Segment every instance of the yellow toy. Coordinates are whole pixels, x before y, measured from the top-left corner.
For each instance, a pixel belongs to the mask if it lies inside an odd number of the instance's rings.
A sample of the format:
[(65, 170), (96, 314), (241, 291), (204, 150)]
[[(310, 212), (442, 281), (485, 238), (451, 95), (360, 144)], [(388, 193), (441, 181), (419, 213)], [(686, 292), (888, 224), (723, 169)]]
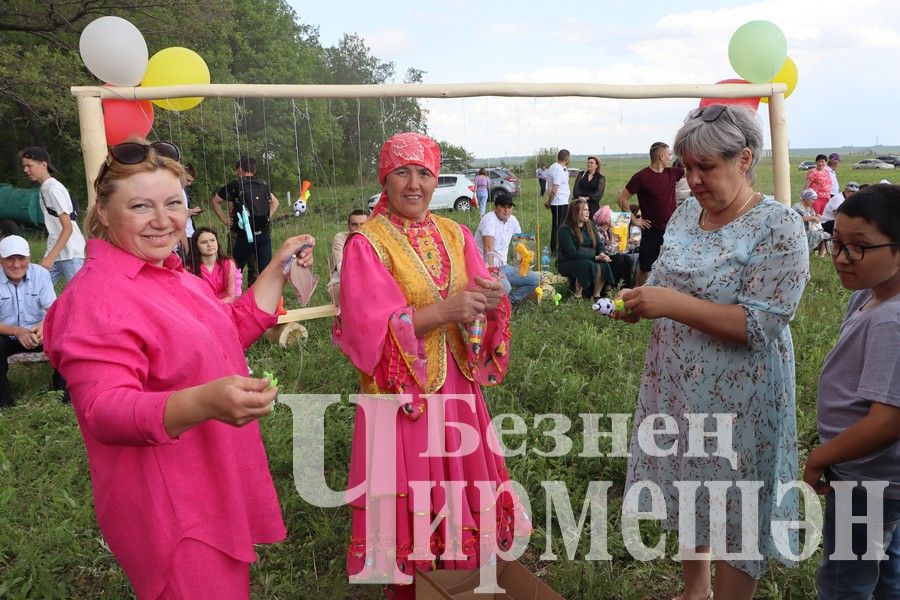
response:
[(519, 258), (519, 267), (518, 271), (520, 276), (526, 276), (528, 272), (529, 266), (532, 262), (534, 258), (534, 252), (527, 248), (524, 243), (520, 242), (516, 245), (515, 250)]

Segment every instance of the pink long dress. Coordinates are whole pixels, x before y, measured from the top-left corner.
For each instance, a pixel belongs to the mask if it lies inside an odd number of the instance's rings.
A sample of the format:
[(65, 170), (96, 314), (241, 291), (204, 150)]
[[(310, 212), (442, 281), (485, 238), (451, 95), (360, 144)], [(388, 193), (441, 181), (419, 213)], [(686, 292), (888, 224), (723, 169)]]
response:
[[(357, 409), (349, 476), (348, 501), (352, 508), (352, 536), (347, 556), (348, 573), (352, 576), (395, 574), (412, 575), (415, 570), (473, 568), (478, 565), (479, 544), (496, 543), (499, 548), (509, 548), (515, 536), (530, 534), (531, 528), (516, 497), (508, 492), (485, 502), (472, 484), (479, 481), (500, 485), (510, 479), (502, 456), (493, 452), (495, 436), (480, 385), (500, 383), (508, 366), (510, 305), (506, 296), (486, 322), (480, 356), (473, 355), (472, 338), (467, 336), (462, 358), (459, 345), (453, 346), (450, 329), (459, 325), (447, 325), (446, 344), (436, 351), (431, 338), (416, 338), (412, 320), (416, 303), (409, 289), (434, 283), (442, 299), (473, 282), (474, 276), (489, 277), (470, 231), (444, 218), (428, 216), (422, 224), (380, 215), (363, 226), (361, 233), (352, 235), (346, 244), (341, 273), (341, 323), (336, 329), (336, 341), (361, 374), (363, 393), (410, 394), (402, 400), (382, 400)], [(477, 448), (460, 456), (422, 456), (428, 446), (429, 414), (440, 408), (427, 393), (457, 396), (445, 404), (444, 422), (465, 423), (477, 431)], [(462, 481), (466, 487), (459, 500), (439, 485), (431, 489), (430, 500), (416, 497), (416, 482)], [(377, 429), (379, 437), (394, 424), (397, 429), (395, 448), (386, 448), (367, 439), (367, 424)], [(425, 541), (414, 535), (414, 529), (432, 521), (445, 505), (451, 513)], [(389, 260), (391, 270), (385, 267), (386, 250), (377, 240), (377, 230), (389, 233), (405, 255), (395, 254)], [(463, 442), (453, 426), (440, 429), (448, 450), (458, 449)], [(437, 366), (427, 362), (434, 359), (446, 366), (446, 377), (436, 382), (427, 375)], [(396, 459), (396, 485), (388, 480), (383, 466)], [(420, 560), (410, 554), (429, 549), (440, 561)], [(369, 527), (378, 532), (378, 540), (370, 539), (366, 531), (366, 517), (376, 520)], [(491, 523), (481, 521), (488, 503), (495, 517)], [(423, 281), (427, 271), (432, 281)], [(462, 400), (468, 396), (472, 407)]]

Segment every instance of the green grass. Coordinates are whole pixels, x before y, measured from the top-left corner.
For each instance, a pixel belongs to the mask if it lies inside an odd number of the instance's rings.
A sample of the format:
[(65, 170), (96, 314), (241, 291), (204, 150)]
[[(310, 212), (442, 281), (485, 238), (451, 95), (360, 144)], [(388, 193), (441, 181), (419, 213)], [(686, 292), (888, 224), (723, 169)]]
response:
[[(633, 413), (650, 323), (629, 326), (593, 315), (587, 303), (568, 300), (556, 307), (551, 303), (524, 305), (513, 317), (513, 352), (505, 384), (485, 391), (491, 413), (519, 413), (529, 425), (526, 436), (507, 440), (511, 446), (525, 439), (529, 452), (508, 460), (512, 477), (524, 485), (531, 496), (536, 529), (523, 562), (566, 598), (605, 598), (654, 599), (675, 596), (680, 586), (680, 568), (671, 558), (644, 563), (629, 558), (617, 533), (626, 462), (624, 458), (580, 458), (582, 428), (578, 413)], [(128, 598), (130, 585), (107, 550), (96, 525), (83, 443), (71, 407), (60, 405), (57, 393), (49, 392), (50, 369), (46, 364), (11, 366), (10, 375), (19, 406), (0, 413), (0, 598)], [(292, 423), (290, 410), (282, 406), (261, 425), (289, 533), (286, 543), (259, 548), (260, 560), (252, 570), (254, 598), (378, 598), (381, 592), (373, 586), (348, 586), (343, 557), (349, 530), (349, 508), (321, 509), (300, 499), (292, 483)], [(815, 397), (818, 373), (825, 355), (836, 339), (847, 297), (827, 260), (811, 256), (812, 276), (792, 328), (796, 351), (799, 435), (802, 459), (815, 441)], [(284, 349), (261, 339), (248, 353), (255, 372), (269, 370), (279, 378), (283, 393), (356, 393), (358, 380), (347, 360), (330, 344), (330, 321), (308, 321), (309, 340), (300, 348)], [(566, 481), (577, 517), (589, 480), (611, 480), (608, 549), (614, 560), (607, 562), (586, 561), (587, 535), (573, 560), (567, 559), (555, 525), (553, 548), (560, 561), (539, 561), (546, 544), (543, 480)], [(322, 190), (312, 200), (308, 216), (283, 220), (274, 227), (276, 240), (301, 230), (318, 236), (316, 259), (321, 282), (311, 304), (327, 303), (325, 267), (330, 240), (349, 210), (369, 194), (358, 189)], [(338, 489), (346, 482), (353, 413), (347, 403), (329, 410), (325, 445), (329, 484)], [(795, 570), (773, 565), (759, 587), (757, 598), (776, 599), (814, 598), (813, 576), (818, 554)], [(561, 413), (572, 418), (573, 452), (561, 458), (543, 458), (531, 450), (553, 447), (542, 434), (549, 426), (533, 427), (534, 414)], [(534, 179), (526, 179), (517, 211), (524, 228), (534, 230), (539, 217), (546, 233), (550, 215), (538, 205)], [(634, 160), (607, 165), (607, 202), (612, 202), (627, 178), (645, 162)], [(446, 213), (475, 229), (478, 214)], [(771, 174), (761, 170), (759, 190), (771, 191)], [(33, 253), (40, 256), (43, 242), (33, 233)], [(849, 179), (849, 168), (840, 172), (842, 183)], [(660, 532), (649, 527), (650, 539)], [(803, 183), (796, 176), (792, 190)]]

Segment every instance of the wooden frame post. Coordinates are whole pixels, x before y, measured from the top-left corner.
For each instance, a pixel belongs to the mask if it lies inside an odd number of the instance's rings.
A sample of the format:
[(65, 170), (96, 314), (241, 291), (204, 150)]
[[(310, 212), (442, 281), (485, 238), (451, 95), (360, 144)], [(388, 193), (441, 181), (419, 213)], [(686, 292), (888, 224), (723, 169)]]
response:
[(96, 195), (93, 183), (95, 177), (106, 158), (107, 152), (105, 127), (103, 118), (101, 98), (90, 96), (77, 96), (78, 109), (81, 138), (81, 143), (87, 188), (88, 208), (94, 204)]
[(790, 206), (791, 202), (791, 192), (789, 147), (784, 92), (774, 92), (769, 99), (769, 118), (771, 131), (774, 196), (781, 203)]

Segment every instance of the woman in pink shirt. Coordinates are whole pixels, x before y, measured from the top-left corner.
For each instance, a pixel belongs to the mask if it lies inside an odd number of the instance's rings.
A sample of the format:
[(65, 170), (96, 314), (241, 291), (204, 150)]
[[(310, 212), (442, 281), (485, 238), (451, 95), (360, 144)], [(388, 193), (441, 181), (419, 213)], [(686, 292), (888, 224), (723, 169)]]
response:
[(816, 214), (821, 214), (830, 197), (831, 183), (831, 176), (829, 170), (826, 168), (827, 158), (823, 153), (816, 157), (816, 167), (808, 172), (806, 182), (806, 188), (812, 189), (816, 192), (817, 197), (813, 204)]
[(223, 253), (216, 231), (209, 227), (198, 227), (191, 238), (190, 261), (190, 271), (205, 281), (217, 298), (227, 303), (233, 302), (242, 292), (242, 272), (236, 268), (234, 261)]
[[(285, 280), (281, 267), (302, 245), (315, 243), (309, 235), (288, 239), (249, 291), (230, 305), (211, 296), (202, 280), (184, 271), (173, 249), (183, 232), (188, 214), (182, 198), (180, 153), (172, 143), (138, 140), (113, 147), (95, 182), (97, 200), (88, 213), (86, 224), (90, 237), (85, 265), (53, 306), (45, 321), (45, 349), (53, 366), (68, 376), (72, 402), (86, 446), (98, 523), (106, 542), (130, 580), (139, 599), (249, 598), (249, 564), (255, 560), (253, 544), (279, 542), (286, 534), (257, 421), (271, 412), (277, 390), (265, 379), (249, 379), (243, 350), (276, 322), (274, 314)], [(312, 264), (310, 247), (296, 258), (302, 264)]]

